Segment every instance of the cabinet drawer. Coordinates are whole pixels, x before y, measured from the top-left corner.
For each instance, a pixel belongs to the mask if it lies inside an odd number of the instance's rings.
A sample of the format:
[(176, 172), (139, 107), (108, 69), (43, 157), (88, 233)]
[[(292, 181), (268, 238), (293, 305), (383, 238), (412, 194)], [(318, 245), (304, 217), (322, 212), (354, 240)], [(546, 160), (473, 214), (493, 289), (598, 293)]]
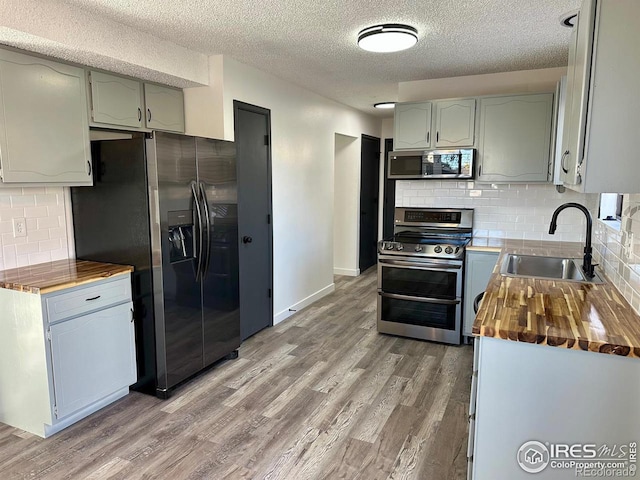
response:
[(131, 287), (130, 274), (107, 282), (102, 282), (68, 292), (45, 297), (46, 308), (48, 313), (48, 320), (50, 324), (95, 310), (104, 308), (126, 302), (131, 301)]

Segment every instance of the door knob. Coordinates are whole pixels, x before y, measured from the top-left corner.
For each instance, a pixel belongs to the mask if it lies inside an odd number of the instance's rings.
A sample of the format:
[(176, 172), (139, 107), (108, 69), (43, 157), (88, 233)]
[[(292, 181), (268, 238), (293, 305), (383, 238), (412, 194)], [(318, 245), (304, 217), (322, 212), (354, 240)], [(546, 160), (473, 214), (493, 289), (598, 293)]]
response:
[(243, 236), (242, 241), (245, 244), (252, 243), (252, 237), (248, 236)]

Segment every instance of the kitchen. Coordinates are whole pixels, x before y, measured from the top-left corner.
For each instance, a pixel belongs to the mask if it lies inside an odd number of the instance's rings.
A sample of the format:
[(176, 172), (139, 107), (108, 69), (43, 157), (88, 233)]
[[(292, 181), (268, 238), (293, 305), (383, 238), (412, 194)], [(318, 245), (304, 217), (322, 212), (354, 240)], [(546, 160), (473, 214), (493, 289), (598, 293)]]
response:
[[(334, 269), (345, 273), (357, 271), (357, 252), (352, 239), (357, 237), (357, 192), (343, 205), (349, 221), (341, 233), (347, 241), (335, 240), (333, 207), (334, 189), (334, 138), (347, 137), (347, 149), (358, 146), (361, 133), (384, 139), (392, 137), (392, 120), (364, 114), (226, 56), (205, 56), (132, 28), (116, 14), (103, 18), (104, 10), (93, 14), (81, 8), (83, 2), (40, 2), (41, 14), (27, 19), (23, 2), (3, 5), (4, 43), (64, 60), (93, 66), (102, 59), (104, 70), (112, 58), (120, 59), (128, 70), (115, 72), (147, 80), (150, 71), (162, 72), (172, 85), (177, 77), (205, 86), (185, 85), (185, 127), (188, 134), (233, 140), (233, 99), (272, 108), (274, 279), (274, 329), (286, 330), (284, 320), (335, 290), (339, 291), (340, 280), (334, 282)], [(598, 201), (596, 194), (558, 193), (552, 185), (485, 184), (399, 181), (396, 195), (398, 207), (450, 206), (475, 208), (474, 237), (482, 236), (546, 240), (551, 213), (559, 205), (573, 200), (587, 205), (595, 215)], [(70, 203), (62, 187), (38, 187), (21, 190), (2, 190), (3, 206), (12, 210), (8, 218), (26, 217), (27, 231), (37, 233), (23, 242), (13, 237), (13, 225), (3, 224), (3, 268), (64, 258), (72, 250), (73, 237), (66, 213)], [(427, 80), (402, 81), (397, 84), (397, 99), (402, 102), (432, 99), (555, 90), (562, 66), (555, 71), (543, 68), (537, 70), (463, 77)], [(632, 260), (625, 256), (629, 235), (614, 233), (596, 221), (594, 244), (612, 270), (607, 273), (637, 311), (638, 289)], [(562, 213), (557, 235), (563, 241), (583, 241), (584, 220), (579, 213)], [(637, 198), (627, 195), (622, 222), (631, 232)], [(72, 18), (95, 34), (91, 35), (51, 28)], [(549, 15), (556, 26), (559, 15), (579, 6), (570, 2)], [(160, 32), (165, 26), (149, 13), (144, 18)], [(340, 181), (351, 179), (351, 191), (359, 178), (357, 167)], [(567, 65), (565, 49), (555, 65)], [(560, 31), (555, 33), (568, 43), (568, 32)], [(126, 459), (113, 468), (126, 468)], [(347, 154), (359, 161), (359, 152)], [(345, 263), (333, 262), (338, 255)], [(364, 305), (364, 313), (375, 307)], [(619, 268), (626, 261), (629, 269)], [(322, 86), (312, 89), (322, 93)], [(61, 48), (72, 43), (74, 48)]]

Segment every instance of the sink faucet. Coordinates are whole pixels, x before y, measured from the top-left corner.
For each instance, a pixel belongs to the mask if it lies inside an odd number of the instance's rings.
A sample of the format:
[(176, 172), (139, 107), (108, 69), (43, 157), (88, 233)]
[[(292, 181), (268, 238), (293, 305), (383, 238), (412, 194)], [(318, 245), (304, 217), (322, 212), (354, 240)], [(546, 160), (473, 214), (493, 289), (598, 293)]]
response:
[(594, 278), (594, 266), (592, 263), (592, 249), (591, 245), (592, 237), (592, 218), (588, 209), (582, 205), (574, 202), (570, 202), (561, 205), (554, 211), (549, 228), (549, 234), (554, 234), (557, 227), (557, 218), (559, 213), (565, 209), (570, 207), (577, 208), (585, 214), (586, 218), (586, 237), (583, 260), (582, 269), (588, 278)]

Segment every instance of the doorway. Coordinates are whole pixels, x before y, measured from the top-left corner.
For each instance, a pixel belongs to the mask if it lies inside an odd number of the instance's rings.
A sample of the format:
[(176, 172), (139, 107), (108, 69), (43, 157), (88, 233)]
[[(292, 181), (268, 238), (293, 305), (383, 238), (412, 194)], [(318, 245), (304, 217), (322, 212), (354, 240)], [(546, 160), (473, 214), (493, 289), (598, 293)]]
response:
[(238, 193), (238, 217), (241, 339), (244, 340), (261, 330), (273, 324), (273, 249), (272, 226), (271, 141), (271, 129), (270, 110), (234, 100), (235, 141), (237, 153)]
[(361, 273), (377, 263), (378, 219), (379, 191), (380, 139), (362, 134), (361, 151), (360, 200), (359, 257), (359, 269)]

